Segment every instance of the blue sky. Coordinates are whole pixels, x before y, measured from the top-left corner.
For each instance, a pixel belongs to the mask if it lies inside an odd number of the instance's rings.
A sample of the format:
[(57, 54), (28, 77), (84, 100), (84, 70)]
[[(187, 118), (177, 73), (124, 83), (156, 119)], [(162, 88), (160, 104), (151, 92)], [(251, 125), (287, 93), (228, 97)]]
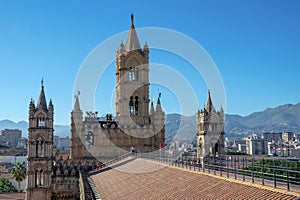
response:
[[(130, 13), (135, 13), (135, 27), (160, 27), (172, 29), (185, 34), (192, 38), (205, 48), (218, 67), (223, 80), (226, 91), (227, 103), (227, 113), (245, 115), (282, 104), (300, 102), (300, 90), (298, 81), (300, 73), (300, 11), (300, 2), (296, 0), (285, 1), (281, 0), (247, 1), (232, 0), (224, 1), (88, 1), (27, 1), (1, 0), (0, 5), (0, 89), (1, 93), (0, 106), (0, 119), (10, 119), (14, 121), (27, 120), (28, 116), (28, 105), (31, 97), (37, 101), (40, 89), (40, 81), (44, 76), (46, 95), (47, 99), (52, 98), (55, 108), (55, 124), (69, 124), (73, 98), (73, 85), (82, 62), (97, 45), (111, 36), (120, 32), (128, 30), (130, 22)], [(185, 61), (167, 53), (153, 50), (150, 54), (151, 62), (160, 63), (173, 67), (181, 72), (189, 80), (196, 92), (200, 108), (205, 103), (207, 95), (207, 88), (201, 77), (194, 77), (193, 71)], [(111, 112), (111, 90), (115, 85), (114, 72), (114, 65), (107, 69), (108, 74), (104, 83), (110, 91), (97, 91), (96, 98), (96, 108), (101, 113)], [(160, 88), (162, 92), (162, 103), (168, 113), (180, 111), (174, 95), (166, 89)], [(155, 97), (159, 86), (154, 86), (151, 91), (151, 96)], [(116, 52), (119, 43), (116, 48), (106, 50)]]

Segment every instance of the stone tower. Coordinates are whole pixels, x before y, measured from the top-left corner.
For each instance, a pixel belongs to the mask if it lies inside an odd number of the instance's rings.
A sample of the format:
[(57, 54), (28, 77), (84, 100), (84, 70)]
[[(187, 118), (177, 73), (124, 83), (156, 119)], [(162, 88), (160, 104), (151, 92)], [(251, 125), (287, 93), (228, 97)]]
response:
[(220, 157), (224, 155), (224, 112), (221, 106), (220, 111), (216, 111), (213, 105), (211, 98), (210, 91), (208, 91), (208, 98), (206, 104), (204, 108), (198, 111), (197, 116), (197, 158), (203, 160), (207, 156)]
[(70, 158), (73, 159), (81, 158), (84, 156), (83, 153), (84, 145), (81, 140), (80, 136), (82, 135), (82, 127), (83, 113), (80, 107), (78, 95), (75, 95), (75, 101), (73, 109), (71, 113), (71, 139), (70, 144), (71, 148), (70, 153)]
[(43, 81), (42, 81), (40, 94), (37, 105), (35, 107), (33, 100), (30, 101), (29, 108), (29, 117), (28, 140), (27, 170), (27, 180), (26, 199), (30, 200), (33, 199), (51, 199), (52, 193), (52, 177), (53, 155), (53, 115), (54, 113), (52, 101), (50, 100), (48, 107), (47, 106), (44, 90)]
[(141, 126), (146, 125), (150, 123), (149, 108), (149, 49), (147, 43), (145, 43), (143, 50), (140, 45), (134, 25), (133, 20), (134, 16), (131, 14), (131, 23), (125, 45), (121, 43), (117, 51), (116, 58), (116, 120), (121, 124), (136, 124)]

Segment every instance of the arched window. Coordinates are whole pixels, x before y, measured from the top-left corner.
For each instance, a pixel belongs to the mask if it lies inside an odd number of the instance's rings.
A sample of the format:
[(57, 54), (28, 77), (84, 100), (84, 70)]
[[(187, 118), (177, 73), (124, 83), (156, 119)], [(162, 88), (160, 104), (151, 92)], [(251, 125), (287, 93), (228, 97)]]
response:
[(94, 145), (94, 136), (92, 132), (90, 131), (86, 133), (85, 136), (85, 144), (86, 146), (90, 146)]
[(43, 115), (43, 114), (40, 113), (37, 118), (37, 126), (40, 127), (44, 127), (45, 125), (45, 119)]
[(130, 115), (134, 115), (134, 107), (133, 96), (130, 97), (129, 106), (129, 111)]
[(45, 142), (41, 141), (40, 148), (40, 157), (44, 157), (44, 143)]
[(44, 179), (43, 174), (43, 170), (40, 170), (39, 179), (40, 180), (39, 183), (40, 186), (44, 185)]
[(131, 67), (130, 66), (129, 77), (129, 81), (135, 81), (136, 77), (135, 74), (135, 70)]
[(38, 157), (39, 157), (39, 141), (36, 141), (36, 149), (35, 156)]
[(39, 183), (39, 178), (38, 180), (39, 173), (37, 168), (35, 171), (34, 181), (35, 179), (35, 187), (38, 187)]
[(139, 99), (137, 95), (135, 98), (135, 110), (134, 108), (135, 115), (138, 115), (138, 99)]

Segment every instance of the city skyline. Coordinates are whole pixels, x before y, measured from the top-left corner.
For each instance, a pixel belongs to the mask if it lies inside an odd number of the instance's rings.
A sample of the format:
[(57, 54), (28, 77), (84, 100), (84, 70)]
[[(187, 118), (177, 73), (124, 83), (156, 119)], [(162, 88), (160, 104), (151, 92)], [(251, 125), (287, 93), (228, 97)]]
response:
[[(135, 14), (135, 23), (137, 28), (150, 27), (160, 27), (175, 30), (187, 35), (203, 46), (216, 64), (220, 72), (226, 90), (227, 104), (227, 113), (245, 115), (271, 107), (287, 103), (298, 103), (300, 93), (296, 80), (300, 71), (299, 66), (300, 41), (298, 36), (300, 32), (298, 11), (300, 3), (291, 0), (288, 4), (283, 1), (247, 2), (232, 1), (228, 4), (224, 2), (189, 2), (170, 6), (170, 1), (145, 3), (136, 1), (130, 3), (119, 1), (120, 8), (111, 3), (93, 1), (89, 4), (68, 1), (62, 2), (35, 2), (30, 5), (21, 2), (17, 4), (3, 1), (0, 10), (0, 22), (1, 26), (0, 49), (1, 56), (0, 63), (2, 76), (0, 80), (2, 93), (0, 119), (9, 119), (15, 121), (27, 120), (29, 102), (31, 98), (37, 99), (40, 89), (40, 79), (45, 78), (45, 89), (47, 101), (51, 98), (54, 104), (55, 114), (55, 124), (69, 124), (73, 100), (73, 88), (75, 80), (81, 65), (90, 52), (100, 43), (115, 34), (129, 30), (131, 12)], [(207, 98), (207, 87), (203, 80), (194, 77), (194, 72), (186, 61), (168, 53), (152, 49), (150, 44), (150, 63), (160, 63), (169, 66), (183, 74), (190, 82), (197, 96), (198, 108), (202, 108)], [(108, 84), (107, 91), (96, 91), (96, 97), (96, 109), (100, 114), (113, 113), (114, 105), (111, 99), (115, 84), (115, 66), (113, 62), (107, 70), (109, 75), (104, 78), (104, 84)], [(162, 93), (162, 103), (167, 113), (181, 112), (176, 103), (171, 103), (175, 98), (170, 91), (159, 86), (154, 86), (151, 91), (151, 98), (157, 98), (159, 88)], [(114, 48), (107, 51), (116, 52), (119, 43)], [(195, 113), (197, 112), (197, 107), (192, 109)], [(141, 41), (142, 46), (146, 41)], [(212, 90), (212, 99), (214, 95)]]

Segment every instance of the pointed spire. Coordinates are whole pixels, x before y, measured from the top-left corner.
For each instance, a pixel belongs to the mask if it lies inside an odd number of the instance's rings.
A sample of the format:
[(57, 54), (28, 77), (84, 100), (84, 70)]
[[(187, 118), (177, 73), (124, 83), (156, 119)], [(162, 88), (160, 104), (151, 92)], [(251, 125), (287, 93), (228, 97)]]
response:
[(118, 49), (118, 52), (116, 52), (120, 55), (123, 55), (125, 52), (125, 47), (123, 43), (123, 41), (121, 41), (121, 43)]
[(42, 109), (46, 111), (47, 111), (47, 105), (45, 96), (44, 91), (44, 84), (43, 84), (44, 82), (42, 78), (41, 85), (41, 90), (37, 105), (38, 110), (39, 109)]
[(140, 45), (137, 35), (134, 25), (133, 20), (134, 20), (134, 16), (135, 15), (131, 14), (131, 22), (130, 29), (128, 33), (125, 45), (125, 50), (129, 52), (130, 51), (131, 51), (135, 50), (140, 49)]
[(208, 97), (205, 107), (206, 111), (210, 112), (213, 108), (212, 100), (211, 99), (210, 90), (208, 90)]
[(159, 96), (157, 102), (156, 108), (156, 112), (162, 112), (161, 104), (160, 100), (161, 96), (161, 93), (159, 93)]
[(150, 111), (150, 115), (154, 114), (154, 105), (152, 100), (151, 102)]
[(78, 99), (79, 94), (79, 92), (76, 96), (75, 94), (75, 101), (73, 110), (78, 111), (80, 110), (79, 97)]

